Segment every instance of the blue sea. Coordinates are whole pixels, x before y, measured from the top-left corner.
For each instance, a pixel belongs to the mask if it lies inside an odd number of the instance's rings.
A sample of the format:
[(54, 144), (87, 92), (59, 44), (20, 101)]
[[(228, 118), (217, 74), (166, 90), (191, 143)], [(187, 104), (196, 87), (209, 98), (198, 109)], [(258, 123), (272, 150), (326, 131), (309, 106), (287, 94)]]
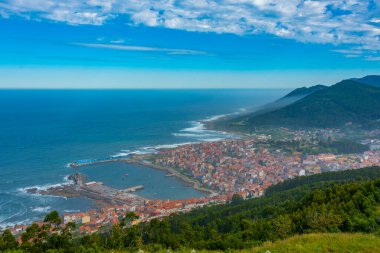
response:
[(205, 130), (199, 120), (210, 119), (222, 115), (245, 111), (279, 98), (286, 94), (289, 90), (0, 90), (0, 223), (2, 227), (19, 223), (30, 223), (34, 220), (42, 218), (49, 211), (56, 210), (60, 212), (83, 211), (94, 208), (94, 203), (87, 199), (32, 195), (25, 192), (26, 188), (33, 187), (46, 188), (50, 186), (67, 183), (66, 176), (76, 172), (86, 173), (88, 180), (96, 180), (120, 189), (136, 185), (145, 185), (144, 189), (135, 193), (149, 198), (172, 199), (181, 199), (200, 196), (204, 193), (195, 190), (174, 177), (166, 177), (165, 172), (135, 165), (119, 163), (107, 163), (78, 168), (70, 168), (66, 164), (83, 159), (91, 159), (128, 154), (132, 152), (152, 152), (161, 147), (169, 147), (185, 143), (216, 140), (237, 137), (227, 133)]

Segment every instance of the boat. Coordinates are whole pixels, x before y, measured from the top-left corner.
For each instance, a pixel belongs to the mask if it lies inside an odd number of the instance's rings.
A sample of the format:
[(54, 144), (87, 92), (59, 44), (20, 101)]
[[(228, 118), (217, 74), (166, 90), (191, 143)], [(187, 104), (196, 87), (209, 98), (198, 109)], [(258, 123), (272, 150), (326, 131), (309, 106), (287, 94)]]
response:
[(127, 177), (129, 176), (128, 173), (125, 173), (124, 176)]

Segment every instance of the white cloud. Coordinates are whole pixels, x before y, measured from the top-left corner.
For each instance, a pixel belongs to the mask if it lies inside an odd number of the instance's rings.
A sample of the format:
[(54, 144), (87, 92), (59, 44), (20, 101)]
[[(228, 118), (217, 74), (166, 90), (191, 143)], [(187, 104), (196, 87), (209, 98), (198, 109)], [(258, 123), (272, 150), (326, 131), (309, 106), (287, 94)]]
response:
[(115, 40), (111, 40), (110, 43), (116, 44), (120, 44), (125, 42), (126, 41), (122, 39), (119, 39)]
[(367, 56), (365, 59), (368, 61), (380, 61), (380, 57), (376, 56)]
[(339, 49), (335, 50), (331, 50), (334, 52), (350, 55), (360, 55), (364, 52), (362, 50), (356, 49)]
[(354, 47), (359, 47), (363, 50), (380, 50), (380, 43), (379, 39), (380, 33), (380, 10), (378, 6), (378, 0), (289, 0), (183, 0), (179, 1), (171, 0), (70, 0), (63, 1), (59, 0), (4, 0), (0, 5), (0, 16), (5, 17), (13, 15), (19, 15), (24, 17), (46, 19), (73, 24), (85, 24), (100, 25), (120, 15), (129, 15), (132, 24), (142, 24), (148, 26), (157, 26), (192, 31), (243, 34), (267, 33), (280, 37), (294, 39), (298, 41), (315, 43), (348, 44)]
[(161, 48), (153, 47), (133, 46), (127, 45), (105, 44), (90, 43), (72, 43), (75, 45), (93, 48), (98, 48), (109, 49), (125, 51), (134, 51), (155, 52), (164, 52), (169, 54), (184, 55), (193, 55), (206, 54), (205, 52), (201, 51), (190, 50), (184, 49)]

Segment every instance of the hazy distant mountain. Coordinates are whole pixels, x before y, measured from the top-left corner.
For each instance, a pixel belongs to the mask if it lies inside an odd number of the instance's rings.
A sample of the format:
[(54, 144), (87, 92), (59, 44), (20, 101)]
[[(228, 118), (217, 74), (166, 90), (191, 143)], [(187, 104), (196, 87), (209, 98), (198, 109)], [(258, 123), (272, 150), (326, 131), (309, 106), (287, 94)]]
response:
[(286, 98), (295, 97), (304, 97), (313, 93), (324, 89), (328, 87), (327, 86), (321, 85), (315, 85), (315, 86), (308, 87), (310, 88), (304, 87), (298, 88), (294, 90), (279, 100)]
[[(228, 124), (246, 128), (265, 127), (269, 126), (298, 128), (299, 127), (340, 127), (349, 124), (361, 125), (365, 127), (370, 126), (380, 126), (379, 120), (380, 118), (380, 89), (355, 80), (346, 80), (329, 87), (320, 89), (287, 106), (257, 115), (253, 114), (249, 114), (238, 118), (229, 120)], [(295, 90), (293, 94), (302, 93), (304, 89)], [(366, 80), (373, 80), (376, 78), (367, 78)]]
[(308, 88), (306, 87), (298, 88), (292, 91), (283, 97), (275, 101), (259, 107), (253, 112), (252, 111), (251, 116), (256, 115), (264, 114), (289, 105), (313, 93), (323, 89), (327, 88), (327, 86), (320, 85), (316, 85)]
[(352, 79), (352, 80), (365, 84), (377, 87), (380, 87), (380, 76), (378, 75), (369, 75), (362, 78), (356, 78)]

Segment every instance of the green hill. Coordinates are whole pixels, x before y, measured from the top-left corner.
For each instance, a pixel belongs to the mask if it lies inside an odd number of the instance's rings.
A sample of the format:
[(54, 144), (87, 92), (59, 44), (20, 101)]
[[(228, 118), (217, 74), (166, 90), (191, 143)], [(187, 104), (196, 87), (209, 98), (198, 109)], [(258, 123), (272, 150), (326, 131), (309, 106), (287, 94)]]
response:
[(336, 183), (341, 183), (353, 181), (368, 180), (380, 178), (380, 167), (368, 167), (357, 170), (348, 170), (336, 172), (335, 171), (322, 173), (308, 176), (297, 177), (291, 180), (287, 180), (281, 183), (270, 186), (265, 192), (266, 196), (293, 189), (297, 187), (305, 187), (309, 188), (321, 187), (331, 182)]
[[(342, 252), (351, 253), (378, 253), (380, 248), (380, 237), (370, 234), (365, 234), (357, 233), (353, 234), (345, 233), (321, 233), (319, 234), (312, 234), (298, 235), (287, 239), (274, 242), (266, 242), (264, 245), (244, 250), (233, 250), (227, 251), (233, 253), (263, 253), (267, 252), (276, 253), (309, 253), (334, 252), (338, 253)], [(220, 253), (224, 251), (198, 250), (197, 253)], [(182, 249), (174, 252), (181, 253), (191, 253), (193, 249)], [(110, 253), (126, 253), (129, 251), (107, 251)], [(167, 253), (166, 248), (156, 253)]]
[(283, 253), (287, 252), (308, 253), (333, 252), (359, 253), (372, 253), (379, 252), (380, 248), (380, 237), (366, 234), (351, 234), (323, 233), (321, 234), (310, 234), (295, 236), (281, 241), (271, 242), (267, 243), (260, 247), (256, 247), (248, 250), (237, 251), (243, 253), (264, 253), (268, 251), (272, 253)]
[(319, 85), (314, 85), (316, 86), (298, 88), (292, 91), (283, 97), (273, 102), (264, 105), (257, 108), (250, 114), (253, 116), (264, 114), (284, 107), (294, 103), (299, 100), (313, 93), (321, 90), (327, 88), (327, 86)]
[(248, 115), (242, 116), (236, 119), (231, 119), (225, 123), (231, 127), (236, 126), (240, 126), (240, 128), (250, 129), (258, 127), (289, 127), (293, 128), (308, 127), (316, 127), (320, 128), (333, 127), (344, 127), (345, 125), (352, 124), (363, 127), (379, 127), (380, 111), (380, 89), (375, 87), (364, 84), (351, 80), (346, 80), (332, 86), (313, 93), (287, 106), (270, 112), (258, 115)]

